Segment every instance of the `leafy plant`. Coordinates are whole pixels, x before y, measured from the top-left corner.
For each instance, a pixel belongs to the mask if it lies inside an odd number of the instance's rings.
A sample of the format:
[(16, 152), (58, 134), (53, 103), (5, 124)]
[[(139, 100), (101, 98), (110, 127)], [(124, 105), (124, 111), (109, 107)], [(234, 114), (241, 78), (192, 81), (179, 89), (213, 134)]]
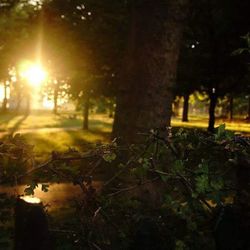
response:
[[(242, 199), (247, 200), (247, 186), (241, 185), (239, 188), (239, 173), (242, 169), (243, 163), (250, 161), (250, 142), (248, 138), (236, 136), (226, 130), (223, 124), (217, 130), (216, 135), (197, 130), (187, 130), (183, 129), (173, 130), (169, 128), (168, 132), (162, 135), (157, 131), (152, 131), (146, 135), (144, 144), (127, 146), (119, 145), (114, 141), (109, 145), (96, 145), (86, 152), (81, 152), (71, 149), (64, 153), (52, 152), (51, 158), (47, 162), (31, 169), (20, 175), (15, 174), (17, 181), (36, 172), (44, 171), (56, 181), (71, 182), (81, 190), (83, 196), (78, 196), (72, 206), (74, 213), (74, 220), (70, 216), (70, 221), (67, 225), (65, 232), (70, 232), (74, 247), (85, 247), (89, 249), (128, 249), (134, 246), (146, 244), (138, 241), (142, 235), (151, 235), (153, 238), (147, 237), (147, 244), (159, 244), (160, 249), (200, 249), (206, 247), (206, 249), (213, 249), (215, 244), (213, 239), (214, 218), (219, 207), (233, 202), (237, 206), (247, 206), (248, 202), (242, 203)], [(31, 182), (26, 189), (26, 194), (33, 194), (39, 180)], [(101, 187), (97, 189), (94, 180), (101, 180)], [(42, 184), (42, 190), (47, 192), (50, 187), (46, 184)]]

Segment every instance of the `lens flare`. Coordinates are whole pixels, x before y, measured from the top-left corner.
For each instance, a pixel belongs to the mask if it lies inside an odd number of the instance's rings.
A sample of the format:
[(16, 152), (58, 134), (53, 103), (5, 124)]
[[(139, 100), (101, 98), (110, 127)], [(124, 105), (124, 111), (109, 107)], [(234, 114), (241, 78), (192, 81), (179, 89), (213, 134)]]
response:
[(24, 80), (25, 79), (31, 86), (38, 87), (45, 81), (47, 77), (47, 73), (46, 72), (40, 64), (25, 64), (21, 69), (20, 74)]

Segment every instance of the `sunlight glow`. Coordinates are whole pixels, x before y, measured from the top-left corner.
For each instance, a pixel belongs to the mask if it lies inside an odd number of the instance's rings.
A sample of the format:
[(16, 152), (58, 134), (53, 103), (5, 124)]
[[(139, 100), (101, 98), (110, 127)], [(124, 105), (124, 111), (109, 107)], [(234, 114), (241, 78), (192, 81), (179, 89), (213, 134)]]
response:
[(45, 71), (40, 63), (33, 63), (29, 61), (24, 61), (19, 65), (19, 69), (18, 72), (23, 80), (24, 80), (32, 87), (40, 87), (43, 82), (47, 79), (47, 72)]
[(26, 79), (31, 86), (38, 87), (46, 80), (47, 74), (44, 69), (43, 69), (41, 65), (37, 64), (31, 64), (22, 71), (21, 74), (22, 75), (24, 79)]
[(21, 199), (28, 203), (39, 204), (41, 201), (39, 198), (30, 196), (23, 196), (19, 198)]

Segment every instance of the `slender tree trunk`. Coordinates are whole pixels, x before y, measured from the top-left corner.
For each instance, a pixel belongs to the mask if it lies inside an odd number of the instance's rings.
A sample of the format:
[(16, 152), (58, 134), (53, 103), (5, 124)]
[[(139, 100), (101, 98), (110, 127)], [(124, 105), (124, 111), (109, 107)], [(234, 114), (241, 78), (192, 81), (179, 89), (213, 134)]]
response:
[(29, 95), (27, 95), (26, 104), (26, 108), (25, 113), (26, 115), (30, 114), (31, 106), (31, 96)]
[(178, 117), (179, 115), (180, 100), (179, 97), (173, 102), (173, 116)]
[(58, 100), (59, 88), (58, 83), (55, 85), (53, 97), (54, 101), (53, 99), (54, 102), (53, 113), (56, 114), (58, 113)]
[(84, 130), (88, 130), (89, 126), (89, 108), (90, 100), (89, 96), (85, 96), (83, 106), (83, 128)]
[(248, 111), (247, 120), (250, 120), (250, 96), (249, 94), (248, 101)]
[(172, 89), (176, 79), (176, 73), (183, 27), (185, 18), (187, 13), (187, 6), (188, 0), (171, 0), (167, 1), (163, 0), (138, 0), (132, 2), (132, 14), (127, 52), (120, 81), (121, 83), (117, 97), (117, 102), (116, 111), (113, 128), (113, 136), (122, 138), (124, 142), (132, 143), (144, 140), (138, 133), (148, 132), (152, 129), (158, 129), (165, 135), (166, 127), (170, 125), (170, 121), (172, 112), (172, 104), (173, 98)]
[(189, 96), (190, 96), (189, 94), (185, 94), (184, 96), (183, 111), (182, 121), (184, 122), (188, 122), (188, 118), (189, 104)]
[(16, 89), (15, 88), (16, 94), (16, 103), (15, 112), (18, 113), (19, 113), (21, 106), (22, 99), (21, 86), (20, 88), (21, 82), (17, 82)]
[(234, 99), (232, 95), (230, 96), (229, 105), (229, 116), (230, 120), (233, 120), (233, 103)]
[(214, 132), (215, 124), (215, 110), (217, 102), (217, 98), (218, 98), (216, 93), (210, 93), (210, 98), (209, 115), (209, 120), (208, 131), (212, 132), (212, 133)]
[(2, 105), (2, 111), (5, 112), (7, 111), (7, 83), (8, 82), (4, 81), (4, 97)]

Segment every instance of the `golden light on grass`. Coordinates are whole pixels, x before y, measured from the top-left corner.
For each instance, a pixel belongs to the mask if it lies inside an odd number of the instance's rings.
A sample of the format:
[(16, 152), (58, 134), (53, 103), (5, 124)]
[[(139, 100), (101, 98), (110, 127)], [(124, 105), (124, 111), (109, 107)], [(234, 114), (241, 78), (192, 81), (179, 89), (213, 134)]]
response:
[(34, 63), (25, 63), (21, 66), (20, 73), (21, 77), (27, 81), (31, 86), (36, 87), (40, 87), (42, 83), (46, 80), (47, 76), (47, 73), (40, 64)]

